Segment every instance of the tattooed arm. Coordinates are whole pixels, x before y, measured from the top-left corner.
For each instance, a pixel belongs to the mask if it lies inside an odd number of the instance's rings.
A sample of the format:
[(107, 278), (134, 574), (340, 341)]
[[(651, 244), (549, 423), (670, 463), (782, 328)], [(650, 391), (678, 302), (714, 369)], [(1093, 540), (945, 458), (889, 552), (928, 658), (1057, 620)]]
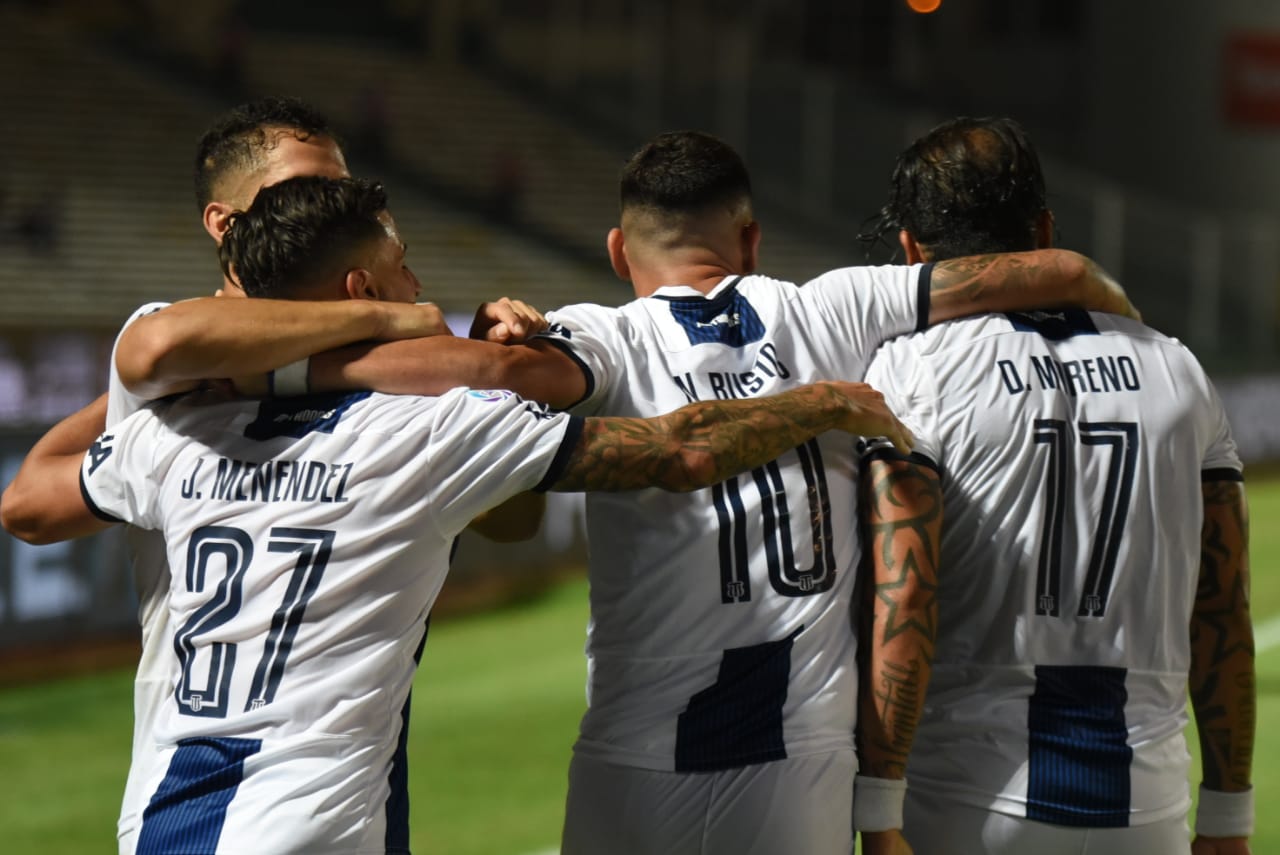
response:
[(909, 451), (911, 435), (887, 408), (880, 393), (863, 383), (821, 382), (765, 398), (698, 402), (657, 418), (589, 418), (560, 480), (551, 488), (560, 491), (619, 491), (654, 487), (681, 492), (704, 488), (766, 463), (819, 434), (832, 430), (890, 438), (898, 448)]
[(865, 651), (861, 676), (858, 745), (861, 772), (871, 777), (902, 779), (923, 706), (933, 656), (937, 624), (937, 571), (943, 514), (941, 484), (936, 471), (917, 462), (873, 456), (864, 464), (860, 502), (862, 527), (873, 584), (866, 587), (860, 647)]
[[(1249, 604), (1248, 513), (1243, 484), (1237, 481), (1211, 481), (1203, 483), (1204, 513), (1199, 584), (1190, 627), (1192, 650), (1189, 689), (1201, 746), (1203, 788), (1226, 793), (1242, 793), (1250, 789), (1256, 718), (1255, 654)], [(1213, 838), (1198, 834), (1193, 851), (1197, 853), (1248, 853), (1245, 837)]]
[(931, 274), (929, 324), (935, 324), (960, 317), (994, 311), (1019, 311), (1070, 307), (1123, 315), (1140, 320), (1140, 316), (1118, 284), (1100, 267), (1085, 256), (1066, 250), (1045, 249), (1027, 252), (981, 255), (936, 262)]

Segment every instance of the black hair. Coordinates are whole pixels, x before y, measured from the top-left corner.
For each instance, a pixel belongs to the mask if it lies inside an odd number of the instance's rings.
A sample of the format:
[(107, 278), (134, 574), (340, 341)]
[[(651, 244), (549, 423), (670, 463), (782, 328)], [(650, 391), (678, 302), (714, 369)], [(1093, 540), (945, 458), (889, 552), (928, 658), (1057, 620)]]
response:
[(238, 106), (221, 116), (202, 136), (197, 145), (194, 173), (195, 194), (198, 208), (202, 211), (215, 198), (215, 186), (229, 171), (255, 169), (263, 163), (265, 153), (275, 146), (277, 139), (269, 130), (286, 130), (300, 140), (321, 136), (340, 142), (325, 116), (308, 104), (294, 97), (268, 96)]
[(385, 227), (378, 215), (387, 209), (387, 196), (381, 183), (351, 178), (335, 179), (309, 176), (288, 179), (260, 190), (249, 210), (233, 213), (218, 252), (224, 275), (234, 276), (249, 297), (293, 298), (298, 287), (310, 285), (332, 274), (365, 242), (386, 235)]
[(936, 126), (899, 155), (891, 178), (888, 201), (859, 238), (867, 243), (896, 242), (896, 232), (904, 229), (937, 260), (991, 252), (1022, 251), (1036, 248), (1036, 226), (1039, 215), (1047, 209), (1045, 183), (1038, 156), (1024, 129), (1014, 119), (999, 117), (960, 117)]
[(747, 168), (738, 153), (726, 143), (711, 135), (696, 131), (666, 132), (654, 138), (632, 155), (623, 168), (620, 183), (620, 202), (622, 210), (649, 209), (665, 213), (693, 214), (714, 205), (736, 205), (751, 200), (751, 187)]

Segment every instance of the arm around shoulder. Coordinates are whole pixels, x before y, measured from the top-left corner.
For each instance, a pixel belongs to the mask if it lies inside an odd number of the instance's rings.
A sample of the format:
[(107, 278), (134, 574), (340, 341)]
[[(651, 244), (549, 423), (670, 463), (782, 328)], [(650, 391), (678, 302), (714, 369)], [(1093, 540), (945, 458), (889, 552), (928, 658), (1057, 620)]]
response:
[(936, 262), (931, 273), (929, 322), (933, 324), (961, 317), (990, 312), (1062, 308), (1075, 308), (1123, 315), (1140, 320), (1140, 316), (1121, 287), (1095, 262), (1076, 252), (1057, 249), (1042, 249), (1033, 251), (972, 256)]

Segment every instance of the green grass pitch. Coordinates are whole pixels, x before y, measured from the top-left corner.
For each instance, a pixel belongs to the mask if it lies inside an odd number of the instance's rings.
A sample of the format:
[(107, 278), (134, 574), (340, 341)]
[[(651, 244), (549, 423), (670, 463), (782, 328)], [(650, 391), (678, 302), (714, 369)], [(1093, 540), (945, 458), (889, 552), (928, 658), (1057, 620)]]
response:
[[(584, 704), (582, 651), (586, 613), (586, 584), (578, 582), (563, 586), (527, 605), (433, 625), (414, 693), (410, 755), (414, 852), (442, 855), (517, 855), (546, 850), (558, 841), (570, 748)], [(67, 855), (114, 852), (114, 821), (128, 761), (131, 726), (131, 670), (120, 670), (0, 691), (0, 790), (0, 847), (4, 852)], [(1280, 852), (1280, 814), (1268, 810), (1280, 793), (1280, 731), (1266, 726), (1280, 719), (1280, 479), (1250, 482), (1254, 616), (1261, 644), (1271, 634), (1273, 646), (1259, 654), (1259, 722), (1255, 769), (1259, 826), (1252, 845), (1256, 853)]]

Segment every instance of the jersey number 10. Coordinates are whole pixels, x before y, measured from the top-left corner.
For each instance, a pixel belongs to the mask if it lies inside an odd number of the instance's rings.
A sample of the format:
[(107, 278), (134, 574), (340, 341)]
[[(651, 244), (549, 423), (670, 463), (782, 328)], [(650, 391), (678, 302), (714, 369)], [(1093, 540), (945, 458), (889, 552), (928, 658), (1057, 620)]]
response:
[[(739, 477), (749, 480), (745, 489), (754, 488), (758, 493), (764, 553), (771, 587), (779, 594), (789, 597), (805, 597), (825, 592), (833, 586), (836, 574), (833, 541), (830, 498), (820, 449), (816, 439), (795, 448), (805, 484), (784, 483), (784, 473), (776, 460)], [(752, 596), (749, 562), (753, 552), (747, 542), (748, 513), (743, 501), (738, 477), (713, 486), (712, 494), (719, 521), (719, 543), (721, 603), (749, 602)], [(813, 564), (809, 567), (797, 567), (791, 536), (791, 513), (788, 497), (794, 497), (802, 491), (807, 498), (807, 508), (811, 531)]]
[[(1105, 614), (1131, 498), (1139, 443), (1138, 427), (1135, 422), (1081, 422), (1077, 424), (1079, 444), (1090, 446), (1105, 446), (1110, 448), (1099, 519), (1095, 530), (1086, 579), (1076, 614), (1081, 617), (1101, 617)], [(1037, 419), (1034, 423), (1034, 443), (1047, 445), (1049, 457), (1044, 483), (1047, 491), (1037, 575), (1035, 609), (1037, 615), (1058, 616), (1061, 599), (1061, 571), (1064, 535), (1069, 507), (1074, 496), (1070, 425), (1065, 420)]]

